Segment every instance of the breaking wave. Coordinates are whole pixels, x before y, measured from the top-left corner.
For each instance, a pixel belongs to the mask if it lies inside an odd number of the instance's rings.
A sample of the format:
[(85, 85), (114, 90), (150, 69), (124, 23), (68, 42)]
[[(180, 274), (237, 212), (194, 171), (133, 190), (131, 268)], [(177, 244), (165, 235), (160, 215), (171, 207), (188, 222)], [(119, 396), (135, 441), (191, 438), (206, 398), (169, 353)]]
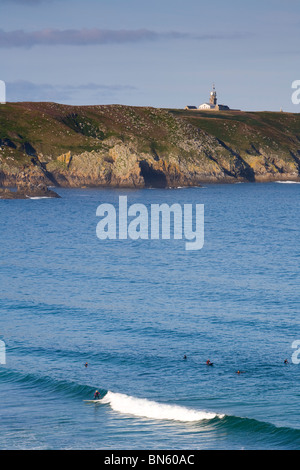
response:
[(95, 386), (68, 381), (57, 380), (50, 377), (21, 373), (16, 370), (0, 370), (0, 381), (18, 383), (24, 388), (43, 390), (49, 394), (66, 398), (86, 401), (90, 398), (93, 406), (107, 405), (113, 410), (123, 415), (130, 415), (139, 418), (159, 420), (171, 420), (175, 422), (201, 423), (201, 433), (209, 426), (209, 430), (213, 429), (217, 433), (229, 433), (233, 439), (245, 434), (257, 445), (261, 442), (264, 446), (267, 440), (271, 447), (281, 448), (300, 449), (300, 429), (278, 426), (271, 423), (245, 417), (241, 417), (194, 409), (182, 406), (160, 403), (153, 400), (138, 398), (124, 394), (105, 390), (98, 387), (101, 399), (95, 402), (91, 399), (95, 390)]
[(188, 422), (192, 422), (212, 419), (216, 417), (222, 418), (225, 415), (218, 415), (215, 413), (204, 411), (200, 411), (176, 405), (163, 404), (158, 402), (134, 397), (119, 393), (115, 393), (108, 391), (101, 403), (106, 403), (110, 405), (113, 410), (122, 413), (151, 419), (170, 420)]
[(275, 181), (276, 183), (283, 184), (300, 184), (300, 182), (296, 181), (291, 181), (287, 180), (289, 181)]

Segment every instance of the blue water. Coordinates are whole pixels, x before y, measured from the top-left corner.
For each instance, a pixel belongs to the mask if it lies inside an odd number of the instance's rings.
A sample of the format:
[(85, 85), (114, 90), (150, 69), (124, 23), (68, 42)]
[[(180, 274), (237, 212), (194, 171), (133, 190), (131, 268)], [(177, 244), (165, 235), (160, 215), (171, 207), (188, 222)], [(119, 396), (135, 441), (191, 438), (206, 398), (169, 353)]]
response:
[[(6, 343), (6, 364), (0, 365), (0, 449), (300, 449), (300, 366), (292, 362), (293, 341), (300, 339), (299, 320), (299, 274), (300, 252), (299, 232), (300, 184), (263, 184), (209, 185), (203, 188), (164, 190), (58, 189), (61, 199), (0, 201), (1, 241), (0, 270), (0, 339)], [(127, 195), (129, 203), (205, 204), (205, 244), (201, 251), (186, 251), (184, 240), (99, 240), (96, 236), (96, 207), (105, 201), (117, 206), (119, 195)], [(98, 404), (83, 402), (92, 398), (96, 388), (103, 398)], [(213, 368), (205, 365), (207, 358), (214, 362)]]

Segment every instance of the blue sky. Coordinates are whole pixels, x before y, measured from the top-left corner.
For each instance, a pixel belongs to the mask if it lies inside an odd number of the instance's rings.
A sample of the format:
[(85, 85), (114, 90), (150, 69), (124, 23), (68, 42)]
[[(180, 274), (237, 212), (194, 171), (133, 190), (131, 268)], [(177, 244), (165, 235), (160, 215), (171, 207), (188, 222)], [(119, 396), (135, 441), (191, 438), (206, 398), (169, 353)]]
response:
[(292, 82), (300, 78), (300, 0), (279, 1), (275, 0), (213, 0), (209, 1), (197, 0), (84, 0), (0, 0), (0, 79), (7, 83), (7, 101), (55, 101), (68, 104), (106, 104), (117, 103), (130, 105), (181, 108), (188, 104), (197, 106), (207, 100), (213, 83), (217, 86), (218, 102), (242, 110), (281, 110), (299, 113), (300, 107), (291, 103)]

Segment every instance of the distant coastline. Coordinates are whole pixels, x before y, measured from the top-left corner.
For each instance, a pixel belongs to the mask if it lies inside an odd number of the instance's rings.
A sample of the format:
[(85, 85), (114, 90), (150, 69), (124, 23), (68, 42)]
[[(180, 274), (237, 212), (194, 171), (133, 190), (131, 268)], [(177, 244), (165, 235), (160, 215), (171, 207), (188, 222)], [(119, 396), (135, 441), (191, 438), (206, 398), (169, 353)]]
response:
[(277, 112), (246, 112), (234, 110), (191, 112), (187, 110), (117, 105), (85, 106), (70, 106), (53, 103), (6, 103), (0, 107), (0, 186), (8, 188), (20, 185), (66, 187), (113, 187), (136, 188), (155, 187), (159, 188), (194, 186), (211, 183), (288, 181), (300, 182), (300, 114)]

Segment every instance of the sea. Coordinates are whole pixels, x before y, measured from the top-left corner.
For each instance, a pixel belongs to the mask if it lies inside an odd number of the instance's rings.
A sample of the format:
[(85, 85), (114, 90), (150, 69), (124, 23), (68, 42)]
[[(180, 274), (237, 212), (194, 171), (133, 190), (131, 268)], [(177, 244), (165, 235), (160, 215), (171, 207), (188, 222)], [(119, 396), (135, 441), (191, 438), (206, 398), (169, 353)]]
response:
[[(252, 450), (300, 450), (300, 325), (299, 309), (300, 293), (300, 239), (299, 234), (300, 184), (272, 182), (268, 183), (214, 184), (191, 188), (161, 189), (55, 189), (61, 199), (0, 200), (0, 342), (2, 353), (0, 367), (0, 449), (5, 450)], [(99, 239), (96, 234), (98, 206), (105, 203), (118, 207), (119, 196), (127, 196), (128, 204), (181, 204), (204, 205), (204, 246), (198, 250), (186, 250), (184, 239)], [(100, 400), (93, 402), (95, 390), (100, 392)]]

